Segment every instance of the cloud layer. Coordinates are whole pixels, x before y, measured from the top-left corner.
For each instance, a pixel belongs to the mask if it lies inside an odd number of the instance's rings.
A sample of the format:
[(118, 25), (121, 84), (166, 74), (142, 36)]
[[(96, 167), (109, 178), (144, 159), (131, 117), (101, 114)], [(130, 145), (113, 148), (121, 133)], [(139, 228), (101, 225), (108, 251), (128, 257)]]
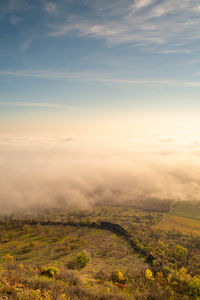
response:
[(152, 198), (180, 200), (200, 200), (200, 165), (199, 161), (200, 149), (200, 140), (196, 138), (188, 139), (179, 137), (155, 139), (113, 138), (80, 138), (76, 137), (52, 138), (12, 138), (3, 136), (0, 140), (0, 209), (1, 213), (9, 213), (20, 209), (45, 206), (44, 207), (72, 205), (87, 207), (98, 201), (132, 201)]
[(195, 81), (171, 79), (149, 79), (127, 78), (118, 78), (108, 73), (102, 73), (80, 72), (62, 72), (50, 70), (47, 71), (43, 70), (18, 70), (14, 71), (0, 70), (0, 76), (11, 76), (15, 77), (34, 78), (42, 79), (57, 80), (71, 81), (90, 82), (96, 82), (110, 84), (125, 85), (138, 86), (136, 85), (149, 86), (165, 86), (176, 87), (174, 86), (183, 87), (200, 87), (200, 81), (196, 80)]

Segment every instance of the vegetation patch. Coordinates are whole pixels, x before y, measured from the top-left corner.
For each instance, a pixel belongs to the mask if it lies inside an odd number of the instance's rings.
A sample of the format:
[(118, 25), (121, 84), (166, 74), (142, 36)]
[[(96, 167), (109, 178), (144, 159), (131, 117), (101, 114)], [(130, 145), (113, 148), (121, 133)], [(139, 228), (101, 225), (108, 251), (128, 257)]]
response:
[(175, 203), (172, 209), (172, 212), (170, 212), (174, 215), (185, 217), (193, 219), (198, 220), (200, 221), (200, 202), (196, 201), (183, 201)]
[[(71, 300), (96, 300), (165, 299), (200, 299), (200, 221), (179, 215), (172, 215), (178, 207), (174, 203), (172, 210), (168, 213), (169, 201), (162, 206), (162, 202), (156, 203), (154, 199), (152, 209), (150, 204), (141, 203), (141, 208), (129, 206), (98, 205), (88, 210), (79, 210), (67, 209), (62, 211), (56, 210), (41, 211), (34, 219), (30, 214), (29, 219), (22, 216), (15, 216), (2, 220), (0, 242), (0, 299), (33, 300), (45, 299), (50, 300), (58, 299)], [(180, 202), (180, 214), (183, 214), (183, 207)]]
[(186, 218), (184, 217), (167, 215), (158, 225), (153, 226), (153, 228), (168, 231), (175, 231), (180, 232), (184, 234), (194, 234), (200, 236), (200, 222), (196, 220)]

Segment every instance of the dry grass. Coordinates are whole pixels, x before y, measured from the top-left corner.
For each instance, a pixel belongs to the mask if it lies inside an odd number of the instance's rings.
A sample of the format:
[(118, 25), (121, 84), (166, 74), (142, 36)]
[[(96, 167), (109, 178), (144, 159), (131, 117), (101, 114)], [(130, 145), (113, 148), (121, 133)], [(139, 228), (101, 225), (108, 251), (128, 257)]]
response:
[(183, 217), (177, 216), (172, 216), (168, 215), (162, 219), (161, 223), (158, 224), (153, 226), (154, 229), (158, 229), (168, 231), (175, 231), (180, 232), (183, 234), (192, 234), (200, 236), (200, 223), (199, 221)]

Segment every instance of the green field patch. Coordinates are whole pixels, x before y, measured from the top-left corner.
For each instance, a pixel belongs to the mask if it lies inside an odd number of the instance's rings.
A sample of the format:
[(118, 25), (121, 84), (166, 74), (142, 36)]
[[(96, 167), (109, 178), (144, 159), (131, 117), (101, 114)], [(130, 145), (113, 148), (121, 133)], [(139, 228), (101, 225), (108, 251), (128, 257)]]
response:
[(170, 215), (163, 218), (163, 219), (160, 223), (152, 227), (155, 229), (158, 229), (168, 231), (175, 231), (179, 232), (183, 234), (192, 234), (200, 236), (200, 222), (197, 220), (189, 219), (184, 217), (178, 216), (170, 216)]
[(174, 215), (190, 218), (195, 220), (199, 220), (200, 222), (200, 202), (190, 201), (183, 201), (175, 203), (171, 211), (171, 214)]

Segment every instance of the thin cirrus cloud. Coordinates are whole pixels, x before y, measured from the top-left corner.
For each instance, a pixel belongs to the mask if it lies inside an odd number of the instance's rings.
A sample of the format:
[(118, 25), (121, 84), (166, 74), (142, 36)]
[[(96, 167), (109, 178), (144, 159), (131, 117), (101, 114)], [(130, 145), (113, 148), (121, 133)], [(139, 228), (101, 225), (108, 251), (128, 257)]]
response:
[(26, 52), (26, 51), (31, 45), (34, 39), (33, 37), (30, 37), (28, 38), (24, 41), (20, 47), (20, 52), (22, 53)]
[(0, 18), (3, 16), (8, 15), (10, 20), (10, 23), (13, 25), (17, 24), (18, 22), (22, 21), (21, 15), (20, 17), (19, 14), (21, 14), (21, 13), (31, 9), (32, 7), (32, 5), (26, 1), (24, 0), (9, 0), (5, 1), (0, 1)]
[(77, 109), (76, 107), (68, 106), (63, 104), (51, 103), (29, 102), (19, 102), (21, 101), (10, 102), (0, 101), (0, 106), (4, 106), (23, 107), (33, 107), (50, 108), (62, 108), (73, 109)]
[[(127, 43), (139, 46), (153, 45), (155, 48), (159, 46), (165, 49), (172, 45), (175, 53), (181, 51), (182, 45), (194, 41), (198, 42), (200, 34), (200, 5), (199, 0), (165, 0), (161, 1), (155, 0), (112, 0), (108, 1), (90, 0), (84, 1), (80, 4), (79, 0), (67, 1), (60, 0), (54, 1), (36, 1), (30, 4), (27, 0), (8, 0), (6, 3), (0, 4), (0, 16), (7, 14), (10, 18), (11, 23), (15, 24), (24, 18), (27, 12), (37, 13), (42, 16), (41, 22), (39, 22), (42, 35), (48, 37), (55, 37), (71, 35), (79, 37), (105, 40), (109, 43), (114, 44), (120, 44)], [(52, 17), (49, 19), (45, 15)], [(26, 40), (24, 46), (26, 49)], [(78, 15), (76, 12), (78, 7)], [(25, 13), (22, 16), (21, 12)]]
[(154, 0), (139, 0), (134, 3), (134, 8), (137, 9), (141, 9), (142, 8), (150, 5), (154, 2), (156, 1)]
[(7, 76), (19, 77), (32, 78), (44, 79), (53, 80), (68, 80), (77, 81), (92, 82), (96, 82), (108, 84), (110, 83), (115, 84), (123, 84), (134, 85), (153, 86), (157, 85), (164, 86), (169, 86), (192, 87), (200, 87), (200, 81), (191, 81), (171, 79), (146, 79), (128, 78), (130, 79), (124, 78), (116, 78), (112, 77), (108, 74), (95, 73), (83, 72), (65, 72), (41, 70), (24, 70), (8, 71), (4, 70), (0, 71), (0, 75)]
[[(166, 0), (161, 2), (154, 0), (148, 0), (128, 1), (117, 0), (117, 6), (103, 1), (100, 6), (95, 0), (93, 4), (87, 0), (87, 4), (90, 9), (90, 14), (85, 15), (84, 12), (78, 15), (71, 14), (54, 24), (49, 24), (49, 31), (48, 36), (64, 36), (72, 33), (78, 36), (104, 39), (108, 42), (113, 43), (133, 43), (139, 45), (153, 44), (160, 45), (171, 42), (176, 46), (181, 48), (178, 44), (193, 40), (198, 40), (200, 32), (200, 17), (199, 19), (200, 7), (198, 0), (189, 1), (187, 0)], [(105, 9), (110, 10), (110, 15)]]
[(57, 7), (56, 3), (52, 2), (46, 2), (44, 6), (44, 10), (48, 13), (51, 14), (55, 14), (57, 11)]

